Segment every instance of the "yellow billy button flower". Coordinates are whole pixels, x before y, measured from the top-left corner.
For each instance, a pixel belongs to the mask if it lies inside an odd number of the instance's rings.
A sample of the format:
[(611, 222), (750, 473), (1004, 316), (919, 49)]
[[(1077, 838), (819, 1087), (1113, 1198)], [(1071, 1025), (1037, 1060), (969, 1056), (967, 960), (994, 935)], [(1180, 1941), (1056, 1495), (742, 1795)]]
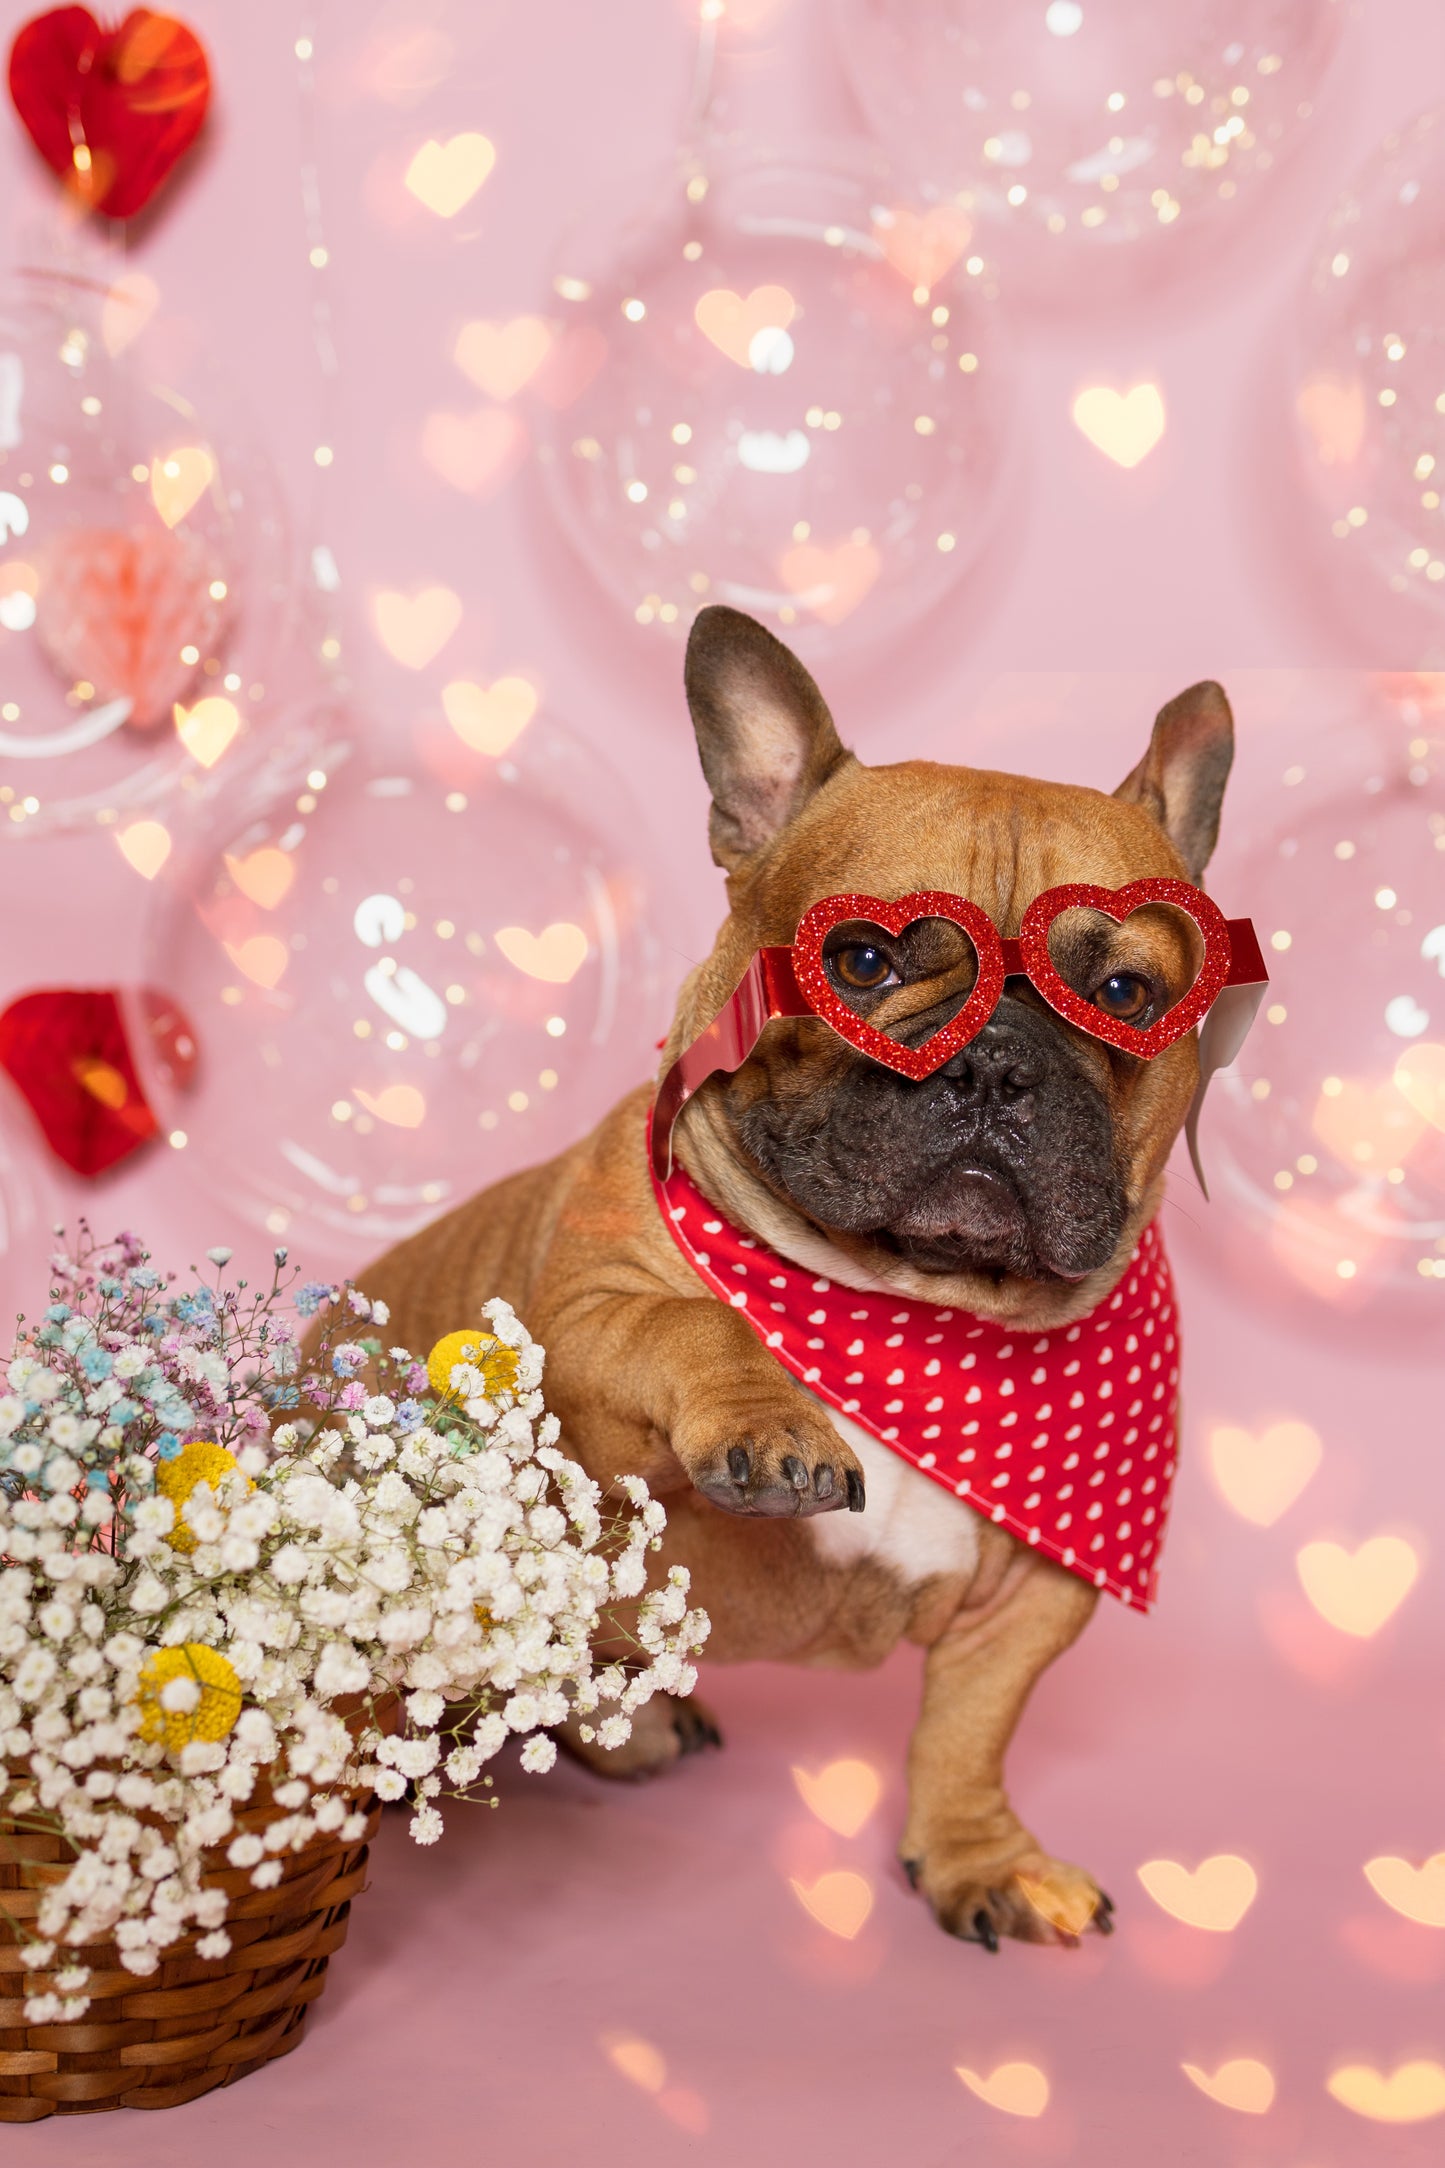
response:
[(226, 1656), (207, 1644), (190, 1643), (156, 1650), (141, 1667), (136, 1698), (141, 1711), (141, 1736), (149, 1743), (162, 1742), (173, 1753), (195, 1740), (216, 1741), (230, 1733), (240, 1715), (243, 1697), (239, 1677)]
[(478, 1370), (483, 1378), (488, 1399), (516, 1390), (519, 1366), (516, 1352), (491, 1333), (477, 1331), (456, 1331), (436, 1342), (427, 1359), (427, 1374), (433, 1391), (444, 1401), (457, 1401), (451, 1380), (453, 1368), (466, 1363)]
[[(196, 1538), (182, 1517), (184, 1504), (197, 1484), (204, 1482), (216, 1489), (224, 1478), (239, 1471), (239, 1461), (226, 1449), (208, 1441), (194, 1440), (187, 1443), (178, 1455), (156, 1462), (156, 1490), (171, 1500), (176, 1518), (165, 1540), (177, 1551), (187, 1553), (196, 1548)], [(247, 1490), (255, 1486), (247, 1479)]]

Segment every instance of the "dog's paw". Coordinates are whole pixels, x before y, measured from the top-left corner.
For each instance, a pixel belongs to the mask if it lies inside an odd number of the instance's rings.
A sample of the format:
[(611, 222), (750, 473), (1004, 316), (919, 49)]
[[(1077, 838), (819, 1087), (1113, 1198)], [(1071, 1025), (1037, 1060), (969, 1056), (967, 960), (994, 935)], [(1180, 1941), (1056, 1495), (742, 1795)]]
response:
[(658, 1692), (632, 1715), (630, 1736), (619, 1748), (605, 1748), (594, 1738), (585, 1741), (581, 1735), (581, 1720), (574, 1714), (552, 1733), (560, 1747), (600, 1775), (614, 1779), (641, 1780), (660, 1774), (686, 1756), (723, 1744), (721, 1734), (707, 1707), (695, 1696), (680, 1697)]
[(686, 1426), (671, 1442), (696, 1489), (713, 1504), (737, 1514), (772, 1517), (798, 1517), (839, 1510), (864, 1511), (865, 1491), (862, 1467), (840, 1435), (821, 1414), (815, 1417), (806, 1405), (795, 1415), (750, 1420), (718, 1412)]
[(1084, 1870), (1031, 1849), (1004, 1860), (990, 1861), (967, 1849), (943, 1846), (917, 1856), (903, 1855), (902, 1863), (912, 1885), (925, 1895), (940, 1925), (952, 1935), (996, 1953), (1004, 1937), (1037, 1943), (1072, 1946), (1090, 1928), (1105, 1935), (1113, 1933), (1113, 1903)]

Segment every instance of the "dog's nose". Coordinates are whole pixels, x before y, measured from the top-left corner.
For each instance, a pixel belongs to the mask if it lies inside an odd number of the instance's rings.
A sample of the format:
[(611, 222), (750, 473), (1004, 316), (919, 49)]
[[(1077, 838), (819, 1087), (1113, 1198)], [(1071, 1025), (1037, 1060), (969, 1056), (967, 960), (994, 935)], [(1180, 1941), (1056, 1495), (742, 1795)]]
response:
[(1039, 1051), (1007, 1026), (990, 1023), (937, 1072), (965, 1100), (981, 1106), (990, 1101), (1001, 1103), (1017, 1115), (1029, 1111), (1025, 1103), (1044, 1080), (1045, 1064)]

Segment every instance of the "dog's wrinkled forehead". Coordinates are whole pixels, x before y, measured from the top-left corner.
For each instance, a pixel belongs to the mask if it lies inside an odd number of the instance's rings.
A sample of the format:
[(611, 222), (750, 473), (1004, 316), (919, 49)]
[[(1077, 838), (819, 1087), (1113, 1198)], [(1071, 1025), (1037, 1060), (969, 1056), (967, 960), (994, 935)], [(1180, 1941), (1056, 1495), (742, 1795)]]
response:
[(859, 892), (888, 900), (927, 889), (963, 896), (983, 910), (1002, 934), (1016, 934), (1025, 909), (1040, 893), (1066, 883), (1083, 882), (1111, 889), (1150, 875), (1184, 877), (1184, 862), (1159, 825), (1138, 806), (1085, 788), (916, 760), (872, 769), (852, 761), (808, 801), (756, 863), (751, 879), (735, 884), (734, 905), (760, 941), (788, 942), (802, 913), (824, 893)]

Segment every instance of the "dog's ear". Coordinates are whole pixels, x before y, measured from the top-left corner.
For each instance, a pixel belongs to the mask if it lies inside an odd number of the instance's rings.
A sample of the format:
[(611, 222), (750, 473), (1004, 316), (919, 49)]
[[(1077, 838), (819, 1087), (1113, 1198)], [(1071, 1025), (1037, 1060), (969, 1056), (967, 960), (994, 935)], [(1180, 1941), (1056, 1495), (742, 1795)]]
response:
[(849, 758), (838, 737), (828, 710), (811, 676), (790, 650), (753, 619), (731, 608), (713, 605), (700, 611), (691, 628), (685, 663), (685, 686), (703, 770), (712, 795), (709, 834), (714, 861), (729, 872), (778, 833), (836, 768)]
[(1227, 698), (1219, 684), (1206, 680), (1186, 690), (1165, 706), (1156, 717), (1148, 752), (1113, 795), (1142, 806), (1158, 821), (1184, 859), (1192, 879), (1199, 880), (1217, 841), (1222, 800), (1233, 757), (1233, 719)]

